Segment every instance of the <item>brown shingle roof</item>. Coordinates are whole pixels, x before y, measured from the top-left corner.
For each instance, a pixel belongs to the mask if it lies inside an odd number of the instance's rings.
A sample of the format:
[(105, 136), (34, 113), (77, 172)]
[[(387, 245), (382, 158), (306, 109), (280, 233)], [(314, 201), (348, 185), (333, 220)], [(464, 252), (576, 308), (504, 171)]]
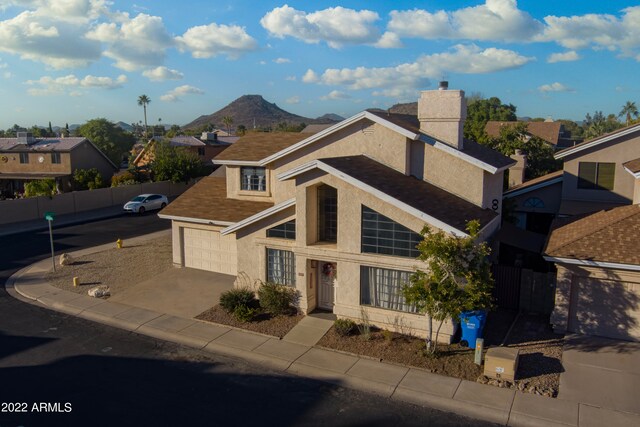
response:
[[(560, 122), (523, 122), (527, 124), (527, 130), (529, 134), (536, 136), (554, 145), (557, 145), (561, 131), (562, 123)], [(513, 126), (517, 123), (524, 123), (522, 122), (510, 122), (490, 121), (485, 125), (485, 130), (488, 135), (492, 137), (496, 137), (500, 136), (500, 129), (504, 126)]]
[(237, 222), (273, 206), (273, 203), (231, 199), (227, 198), (226, 187), (226, 179), (221, 177), (205, 177), (162, 210), (160, 214), (170, 216), (233, 223)]
[(461, 198), (424, 181), (403, 174), (393, 169), (383, 165), (365, 156), (355, 156), (320, 159), (319, 161), (338, 170), (343, 173), (392, 197), (461, 231), (466, 231), (466, 223), (471, 220), (478, 219), (483, 227), (498, 215), (487, 209), (483, 209)]
[(640, 172), (640, 158), (639, 158), (627, 162), (622, 165), (633, 173), (637, 173)]
[(563, 176), (563, 170), (559, 170), (527, 181), (521, 184), (512, 187), (505, 191), (504, 196), (512, 192), (540, 184), (554, 179)]
[(307, 134), (288, 132), (269, 132), (267, 133), (251, 133), (242, 137), (230, 147), (215, 158), (215, 160), (244, 161), (259, 161), (311, 136)]
[(573, 221), (565, 225), (561, 223), (553, 223), (558, 227), (552, 230), (544, 252), (548, 255), (554, 257), (627, 264), (640, 265), (640, 246), (638, 242), (640, 238), (640, 205), (628, 205), (605, 211), (601, 211)]
[(374, 110), (366, 110), (370, 113), (374, 114), (379, 117), (390, 122), (407, 130), (414, 133), (420, 133), (420, 123), (416, 115), (392, 113), (382, 110), (372, 109)]

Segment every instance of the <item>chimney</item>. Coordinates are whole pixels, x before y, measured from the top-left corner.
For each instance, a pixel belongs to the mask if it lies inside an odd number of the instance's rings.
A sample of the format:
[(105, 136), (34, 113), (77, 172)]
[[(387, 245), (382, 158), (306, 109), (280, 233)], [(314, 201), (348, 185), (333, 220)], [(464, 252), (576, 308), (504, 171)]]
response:
[(516, 165), (512, 166), (509, 170), (509, 188), (522, 184), (524, 182), (525, 172), (527, 164), (527, 157), (525, 153), (520, 149), (516, 149), (515, 154), (510, 156), (514, 160), (517, 162)]
[(31, 132), (17, 132), (16, 137), (17, 135), (17, 142), (20, 143), (30, 145), (36, 142)]
[(430, 136), (459, 150), (463, 150), (463, 128), (467, 110), (464, 91), (460, 90), (448, 90), (448, 81), (440, 81), (438, 90), (421, 91), (421, 96), (418, 102), (418, 118), (420, 122), (420, 130)]

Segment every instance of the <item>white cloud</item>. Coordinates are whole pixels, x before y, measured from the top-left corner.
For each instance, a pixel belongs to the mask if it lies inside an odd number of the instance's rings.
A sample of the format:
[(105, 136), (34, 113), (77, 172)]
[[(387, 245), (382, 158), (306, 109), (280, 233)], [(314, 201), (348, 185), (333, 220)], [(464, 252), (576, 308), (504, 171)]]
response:
[(460, 9), (448, 12), (443, 10), (432, 12), (418, 9), (403, 11), (394, 11), (390, 13), (391, 19), (388, 25), (388, 30), (393, 31), (400, 36), (433, 39), (456, 39), (479, 40), (508, 41), (524, 41), (529, 40), (543, 29), (542, 23), (534, 19), (527, 13), (518, 9), (516, 0), (486, 0), (485, 4)]
[(153, 69), (145, 70), (142, 75), (153, 81), (179, 80), (184, 77), (184, 74), (176, 70), (170, 69), (165, 66), (160, 66)]
[(295, 76), (289, 76), (285, 77), (285, 80), (288, 81), (296, 81), (297, 79), (297, 77)]
[(300, 102), (300, 97), (298, 96), (293, 96), (289, 98), (284, 101), (288, 104), (299, 104)]
[(44, 76), (37, 80), (29, 80), (24, 83), (31, 87), (26, 91), (33, 96), (38, 96), (67, 94), (73, 96), (77, 93), (79, 88), (93, 88), (114, 89), (122, 87), (128, 80), (125, 75), (121, 75), (116, 78), (88, 75), (81, 79), (73, 74), (55, 78), (50, 76)]
[(118, 18), (119, 27), (116, 23), (104, 23), (98, 25), (85, 36), (89, 39), (100, 41), (109, 45), (104, 55), (115, 60), (115, 66), (127, 71), (134, 71), (145, 68), (161, 65), (164, 61), (166, 50), (176, 44), (167, 31), (161, 17), (144, 14), (139, 14), (131, 20), (128, 14), (120, 14)]
[(337, 90), (333, 90), (335, 91), (332, 91), (328, 94), (319, 98), (322, 100), (330, 100), (347, 99), (351, 98), (351, 96), (343, 92)]
[(494, 48), (483, 49), (474, 45), (457, 45), (447, 52), (421, 56), (415, 62), (401, 64), (394, 67), (368, 68), (364, 67), (336, 69), (327, 69), (320, 76), (312, 70), (308, 70), (302, 80), (307, 83), (318, 83), (328, 85), (340, 85), (352, 90), (386, 88), (374, 93), (380, 95), (397, 97), (403, 94), (411, 93), (415, 95), (415, 90), (429, 85), (429, 79), (439, 79), (442, 75), (450, 72), (454, 73), (473, 74), (487, 73), (520, 67), (535, 59), (520, 55), (514, 51)]
[(561, 53), (554, 53), (550, 55), (547, 59), (547, 63), (567, 62), (576, 61), (581, 58), (577, 52), (573, 51), (569, 51)]
[(348, 44), (374, 44), (380, 39), (380, 30), (373, 24), (380, 19), (376, 12), (365, 10), (358, 11), (341, 7), (330, 8), (310, 13), (294, 9), (287, 5), (275, 8), (266, 14), (260, 21), (261, 25), (273, 36), (278, 38), (291, 37), (313, 44), (323, 41), (333, 48), (338, 48)]
[(14, 76), (13, 75), (11, 72), (7, 71), (3, 72), (3, 76), (5, 79), (9, 79)]
[(568, 49), (581, 49), (591, 47), (597, 49), (605, 49), (613, 51), (620, 51), (624, 56), (636, 57), (636, 60), (640, 60), (637, 56), (640, 45), (640, 6), (634, 6), (622, 10), (622, 16), (618, 18), (612, 15), (604, 14), (588, 14), (580, 16), (563, 17), (549, 16), (545, 18), (546, 27), (543, 34), (536, 39), (540, 41), (553, 41)]
[(243, 27), (235, 26), (219, 25), (215, 23), (208, 24), (210, 25), (196, 26), (189, 29), (181, 36), (176, 37), (179, 47), (182, 51), (189, 50), (194, 58), (211, 58), (220, 55), (225, 55), (230, 59), (236, 59), (245, 53), (257, 50), (258, 45), (255, 39), (248, 35)]
[(278, 58), (272, 61), (276, 63), (276, 64), (280, 64), (291, 63), (291, 60), (287, 58)]
[(205, 92), (196, 87), (188, 85), (182, 85), (168, 92), (160, 97), (161, 100), (167, 102), (176, 102), (180, 100), (182, 96), (187, 95), (201, 95)]
[(374, 45), (375, 47), (382, 48), (399, 48), (404, 47), (402, 43), (399, 36), (395, 33), (391, 32), (385, 32), (380, 38)]
[(575, 90), (570, 88), (565, 85), (558, 82), (554, 82), (554, 83), (542, 85), (543, 86), (538, 87), (538, 91), (543, 92), (541, 93), (558, 92), (575, 92), (573, 91)]

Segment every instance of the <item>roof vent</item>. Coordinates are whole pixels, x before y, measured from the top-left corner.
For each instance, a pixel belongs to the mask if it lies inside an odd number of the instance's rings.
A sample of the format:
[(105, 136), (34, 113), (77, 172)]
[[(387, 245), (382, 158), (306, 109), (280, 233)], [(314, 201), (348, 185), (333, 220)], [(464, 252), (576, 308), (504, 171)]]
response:
[(21, 144), (32, 144), (36, 142), (34, 137), (32, 133), (28, 132), (17, 132), (16, 137), (17, 135), (17, 142)]
[(444, 81), (444, 80), (439, 82), (439, 85), (438, 89), (441, 90), (448, 90), (448, 81)]

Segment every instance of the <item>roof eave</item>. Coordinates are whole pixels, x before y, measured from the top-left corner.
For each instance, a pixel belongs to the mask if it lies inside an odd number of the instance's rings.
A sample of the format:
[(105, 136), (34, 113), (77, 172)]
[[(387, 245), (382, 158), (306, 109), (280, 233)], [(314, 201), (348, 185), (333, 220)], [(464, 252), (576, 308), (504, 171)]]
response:
[(525, 188), (511, 190), (504, 192), (503, 197), (508, 198), (515, 197), (532, 191), (559, 183), (563, 181), (563, 176), (561, 176), (533, 185), (529, 186)]
[(594, 140), (571, 147), (565, 149), (557, 152), (554, 156), (555, 159), (561, 159), (584, 150), (591, 148), (603, 143), (609, 142), (618, 138), (631, 134), (640, 130), (640, 124), (632, 126), (622, 131), (594, 139)]
[(556, 257), (548, 255), (543, 255), (544, 259), (550, 262), (560, 263), (584, 266), (596, 267), (603, 268), (616, 269), (636, 271), (640, 271), (640, 265), (608, 262), (587, 260), (574, 258)]
[(270, 208), (266, 209), (243, 220), (229, 226), (221, 231), (221, 235), (227, 235), (231, 233), (235, 232), (245, 227), (286, 209), (290, 207), (295, 205), (296, 199), (292, 198)]
[(223, 221), (207, 219), (186, 217), (182, 216), (168, 215), (166, 214), (158, 213), (158, 217), (163, 219), (167, 219), (185, 222), (202, 224), (224, 226), (229, 226), (234, 224), (234, 222)]

